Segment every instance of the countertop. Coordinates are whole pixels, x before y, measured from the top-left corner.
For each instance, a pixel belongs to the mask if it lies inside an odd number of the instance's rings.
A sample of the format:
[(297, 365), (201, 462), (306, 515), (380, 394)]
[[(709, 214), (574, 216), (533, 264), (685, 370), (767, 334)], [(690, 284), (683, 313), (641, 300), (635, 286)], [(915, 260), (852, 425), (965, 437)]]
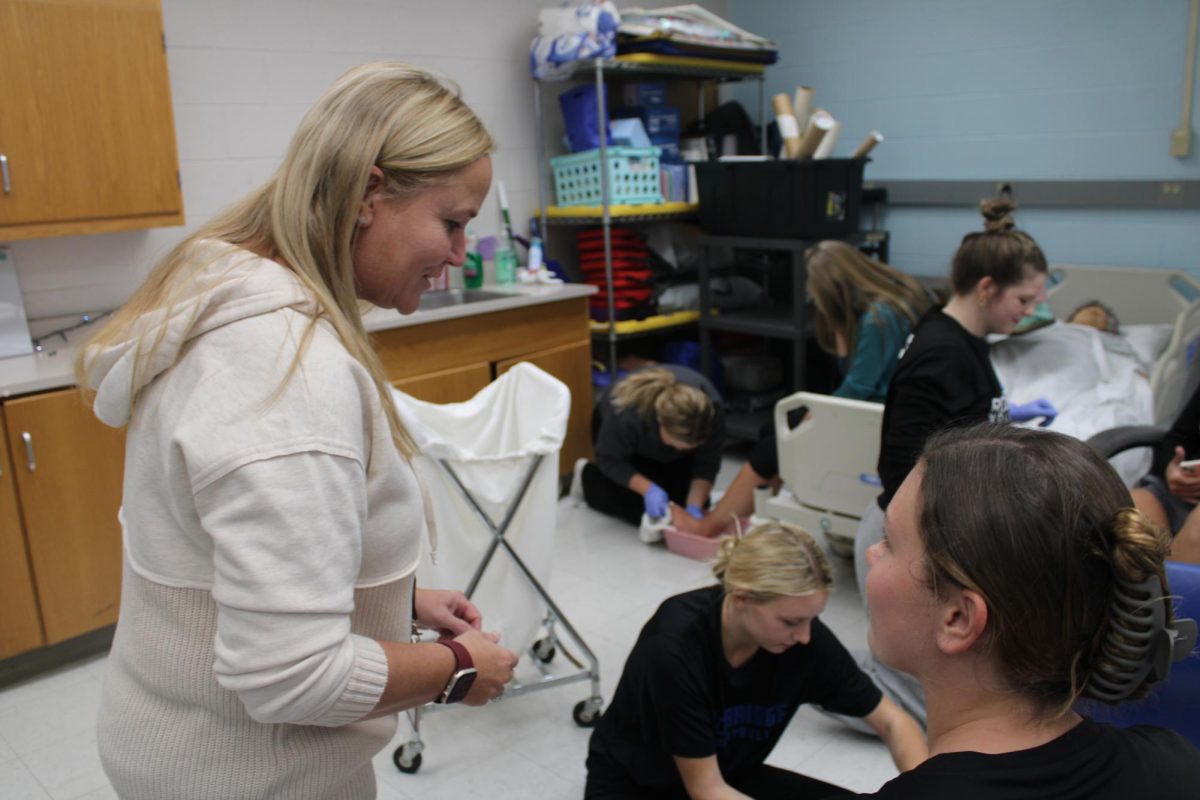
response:
[[(447, 305), (403, 315), (394, 310), (376, 309), (363, 316), (366, 330), (373, 332), (464, 317), (588, 296), (596, 292), (597, 288), (586, 284), (541, 285), (518, 285), (486, 286), (484, 290), (500, 296), (478, 301)], [(65, 342), (60, 336), (43, 340), (43, 352), (0, 359), (0, 398), (74, 386), (73, 363), (77, 345), (86, 339), (90, 331), (87, 326), (71, 333)]]

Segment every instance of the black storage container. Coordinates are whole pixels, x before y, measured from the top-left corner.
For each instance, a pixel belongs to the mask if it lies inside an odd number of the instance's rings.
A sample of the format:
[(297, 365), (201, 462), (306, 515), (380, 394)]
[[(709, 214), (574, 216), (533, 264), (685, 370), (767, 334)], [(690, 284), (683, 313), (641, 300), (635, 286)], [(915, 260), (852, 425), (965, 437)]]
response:
[(704, 162), (696, 164), (701, 228), (711, 234), (810, 239), (843, 236), (858, 230), (864, 165), (868, 159), (823, 159), (819, 160), (786, 160), (755, 162)]

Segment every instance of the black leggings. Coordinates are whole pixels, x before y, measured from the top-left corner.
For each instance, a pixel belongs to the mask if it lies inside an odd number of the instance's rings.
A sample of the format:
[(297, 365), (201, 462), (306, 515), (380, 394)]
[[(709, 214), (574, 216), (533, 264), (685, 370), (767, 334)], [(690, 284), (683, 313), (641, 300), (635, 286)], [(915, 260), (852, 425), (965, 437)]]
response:
[[(856, 794), (841, 787), (786, 770), (764, 764), (758, 768), (728, 781), (733, 788), (758, 800), (820, 800), (824, 798), (850, 797)], [(686, 800), (688, 796), (682, 786), (667, 788), (623, 787), (603, 786), (589, 774), (584, 796), (585, 800)]]

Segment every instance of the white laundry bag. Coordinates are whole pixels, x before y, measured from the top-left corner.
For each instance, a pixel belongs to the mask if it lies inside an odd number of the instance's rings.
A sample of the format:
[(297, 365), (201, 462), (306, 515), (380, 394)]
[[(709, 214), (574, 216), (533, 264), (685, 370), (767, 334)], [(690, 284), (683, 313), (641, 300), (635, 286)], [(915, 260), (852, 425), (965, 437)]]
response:
[[(564, 383), (531, 364), (522, 361), (467, 401), (449, 404), (430, 404), (393, 389), (393, 396), (401, 419), (415, 440), (420, 453), (414, 460), (416, 470), (430, 491), (437, 530), (436, 562), (425, 559), (418, 570), (419, 587), (466, 589), (495, 539), (493, 532), (479, 516), (439, 461), (449, 464), (476, 503), (499, 529), (515, 503), (516, 509), (503, 535), (543, 588), (547, 587), (552, 560), (559, 471), (559, 456), (570, 408), (570, 391)], [(493, 553), (472, 599), (484, 616), (483, 630), (501, 632), (501, 644), (522, 654), (535, 640), (547, 606), (502, 546)], [(543, 456), (524, 495), (518, 496), (532, 461), (539, 455)]]

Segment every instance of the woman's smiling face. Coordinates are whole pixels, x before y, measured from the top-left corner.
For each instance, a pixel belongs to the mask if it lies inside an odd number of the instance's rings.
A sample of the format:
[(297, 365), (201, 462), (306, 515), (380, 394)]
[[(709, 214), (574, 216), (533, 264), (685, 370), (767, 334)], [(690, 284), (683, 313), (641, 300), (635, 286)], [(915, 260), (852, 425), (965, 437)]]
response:
[(454, 173), (445, 181), (421, 189), (411, 196), (400, 198), (387, 196), (378, 180), (383, 174), (379, 171), (374, 187), (368, 189), (359, 211), (359, 224), (352, 250), (356, 292), (359, 298), (384, 308), (392, 308), (406, 314), (417, 310), (421, 295), (448, 266), (461, 266), (465, 258), (465, 226), (478, 212), (490, 188), (492, 173), (490, 157), (485, 156)]

